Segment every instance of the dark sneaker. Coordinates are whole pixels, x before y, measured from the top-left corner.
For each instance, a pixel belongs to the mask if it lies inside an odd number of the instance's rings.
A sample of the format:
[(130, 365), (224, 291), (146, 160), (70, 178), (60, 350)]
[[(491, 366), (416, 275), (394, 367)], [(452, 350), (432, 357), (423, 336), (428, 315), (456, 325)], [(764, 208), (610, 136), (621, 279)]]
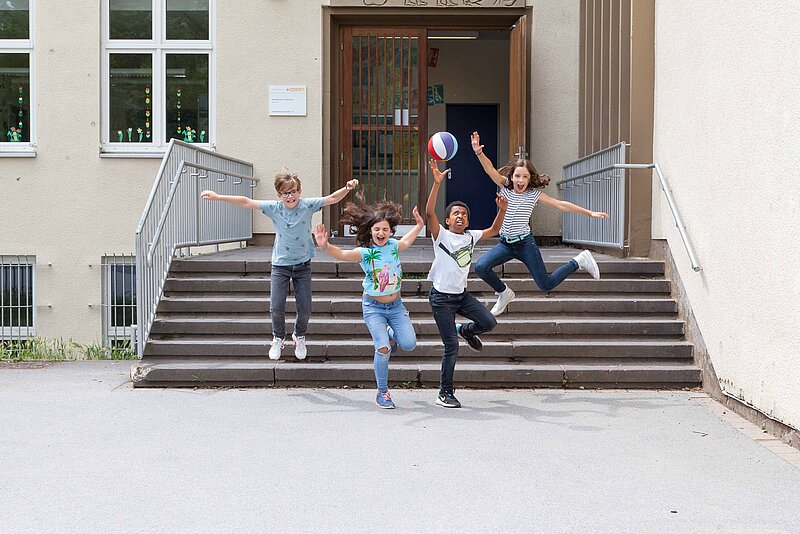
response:
[(465, 336), (462, 332), (462, 326), (460, 323), (456, 323), (456, 328), (458, 335), (464, 339), (467, 343), (470, 349), (476, 352), (481, 352), (483, 347), (481, 339), (477, 335), (473, 335), (469, 337)]
[(395, 408), (395, 404), (394, 404), (390, 394), (388, 391), (381, 391), (379, 390), (377, 394), (376, 400), (376, 404), (381, 408), (387, 409), (391, 409)]
[(440, 391), (437, 397), (436, 402), (437, 405), (447, 408), (460, 408), (461, 404), (454, 395), (454, 392), (444, 392)]

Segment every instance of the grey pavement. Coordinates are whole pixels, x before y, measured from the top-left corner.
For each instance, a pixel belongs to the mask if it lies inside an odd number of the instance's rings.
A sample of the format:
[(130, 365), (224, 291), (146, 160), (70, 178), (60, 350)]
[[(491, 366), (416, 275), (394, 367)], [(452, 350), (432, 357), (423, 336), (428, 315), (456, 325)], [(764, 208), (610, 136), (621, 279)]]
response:
[(30, 369), (0, 368), (0, 532), (653, 532), (798, 532), (800, 528), (800, 469), (727, 424), (696, 400), (705, 396), (692, 391), (459, 390), (457, 394), (465, 408), (450, 411), (434, 405), (435, 390), (394, 390), (398, 410), (378, 410), (372, 389), (132, 389), (127, 379), (131, 362), (75, 362)]

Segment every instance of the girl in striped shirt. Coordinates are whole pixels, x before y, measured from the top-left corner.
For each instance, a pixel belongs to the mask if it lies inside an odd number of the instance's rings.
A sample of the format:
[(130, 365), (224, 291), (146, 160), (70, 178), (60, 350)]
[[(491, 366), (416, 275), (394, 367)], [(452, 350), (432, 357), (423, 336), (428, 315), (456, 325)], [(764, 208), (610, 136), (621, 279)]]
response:
[(565, 211), (577, 213), (596, 218), (608, 218), (608, 213), (591, 211), (569, 202), (556, 199), (540, 190), (550, 182), (549, 176), (538, 173), (529, 160), (519, 160), (497, 171), (483, 151), (478, 132), (473, 132), (471, 138), (472, 147), (486, 173), (500, 188), (500, 194), (509, 200), (507, 212), (500, 231), (499, 243), (477, 261), (475, 269), (477, 274), (495, 290), (499, 297), (490, 312), (495, 316), (501, 315), (515, 296), (514, 291), (504, 283), (492, 269), (514, 258), (524, 263), (540, 290), (547, 292), (555, 288), (569, 275), (581, 268), (587, 271), (596, 280), (601, 276), (597, 264), (589, 251), (585, 249), (568, 262), (556, 269), (552, 274), (548, 274), (540, 252), (531, 233), (530, 224), (531, 213), (537, 202)]

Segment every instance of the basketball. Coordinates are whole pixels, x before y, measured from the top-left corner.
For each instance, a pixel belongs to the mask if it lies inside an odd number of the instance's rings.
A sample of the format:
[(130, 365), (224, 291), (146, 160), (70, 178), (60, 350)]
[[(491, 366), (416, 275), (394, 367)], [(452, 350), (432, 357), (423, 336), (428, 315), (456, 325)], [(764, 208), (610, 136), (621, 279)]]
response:
[(442, 132), (438, 132), (431, 136), (428, 142), (428, 152), (433, 159), (441, 161), (447, 161), (454, 157), (457, 152), (458, 146), (456, 138), (449, 132), (444, 131)]

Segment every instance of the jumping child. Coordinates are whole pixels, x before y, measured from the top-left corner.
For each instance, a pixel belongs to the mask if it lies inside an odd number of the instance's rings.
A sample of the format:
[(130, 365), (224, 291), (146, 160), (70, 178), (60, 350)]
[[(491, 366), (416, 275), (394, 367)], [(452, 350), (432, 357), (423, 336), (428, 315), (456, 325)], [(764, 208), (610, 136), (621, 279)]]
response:
[(401, 300), (402, 271), (399, 254), (413, 243), (425, 224), (416, 207), (412, 211), (416, 225), (399, 240), (393, 238), (397, 226), (402, 220), (401, 207), (390, 201), (383, 201), (372, 207), (365, 204), (363, 196), (359, 194), (356, 198), (359, 204), (351, 203), (345, 206), (342, 221), (357, 227), (356, 237), (357, 249), (345, 250), (329, 243), (325, 225), (319, 224), (315, 227), (314, 236), (319, 247), (337, 260), (348, 262), (359, 262), (365, 276), (363, 281), (362, 308), (364, 320), (372, 337), (374, 348), (374, 369), (377, 385), (376, 403), (380, 408), (393, 409), (395, 405), (388, 390), (388, 372), (390, 355), (399, 348), (405, 351), (412, 351), (416, 345), (416, 335), (408, 313)]
[(275, 175), (274, 185), (279, 201), (261, 201), (234, 195), (221, 195), (209, 190), (201, 191), (201, 198), (208, 200), (220, 200), (248, 209), (259, 210), (272, 219), (275, 229), (275, 242), (273, 247), (270, 289), (270, 310), (273, 338), (268, 358), (275, 360), (280, 358), (286, 335), (285, 311), (290, 279), (294, 286), (297, 316), (292, 337), (294, 342), (296, 359), (304, 359), (307, 354), (305, 335), (311, 310), (311, 258), (317, 253), (311, 237), (311, 220), (314, 213), (322, 208), (339, 202), (358, 185), (358, 179), (351, 180), (342, 188), (325, 197), (301, 198), (301, 182), (297, 175), (284, 170)]
[(525, 264), (539, 289), (545, 292), (551, 291), (568, 276), (581, 268), (585, 270), (595, 279), (600, 279), (599, 267), (588, 250), (583, 251), (548, 275), (542, 256), (531, 233), (530, 222), (531, 213), (538, 202), (565, 212), (573, 212), (595, 218), (608, 218), (608, 213), (591, 211), (569, 202), (556, 199), (540, 191), (551, 181), (547, 175), (539, 174), (529, 160), (520, 159), (498, 171), (483, 151), (478, 131), (471, 134), (471, 145), (483, 168), (488, 175), (500, 188), (500, 193), (508, 202), (508, 211), (500, 230), (499, 243), (477, 260), (475, 271), (499, 296), (491, 311), (492, 315), (497, 316), (503, 313), (515, 296), (515, 292), (502, 281), (492, 269), (515, 258)]
[[(481, 239), (497, 235), (505, 216), (508, 205), (506, 198), (497, 193), (496, 203), (499, 209), (491, 227), (484, 230), (467, 230), (469, 223), (469, 209), (465, 203), (458, 201), (451, 202), (445, 209), (445, 228), (441, 226), (435, 213), (436, 200), (444, 175), (438, 168), (437, 163), (431, 160), (430, 165), (434, 181), (426, 206), (426, 214), (434, 245), (434, 259), (427, 279), (433, 282), (429, 294), (429, 301), (444, 347), (441, 370), (440, 389), (436, 402), (439, 406), (458, 409), (461, 405), (454, 395), (454, 373), (459, 347), (458, 336), (462, 337), (472, 350), (480, 351), (483, 346), (478, 334), (492, 330), (497, 325), (495, 317), (467, 290), (467, 278), (475, 244)], [(464, 324), (456, 324), (455, 319), (456, 313), (474, 321)]]

